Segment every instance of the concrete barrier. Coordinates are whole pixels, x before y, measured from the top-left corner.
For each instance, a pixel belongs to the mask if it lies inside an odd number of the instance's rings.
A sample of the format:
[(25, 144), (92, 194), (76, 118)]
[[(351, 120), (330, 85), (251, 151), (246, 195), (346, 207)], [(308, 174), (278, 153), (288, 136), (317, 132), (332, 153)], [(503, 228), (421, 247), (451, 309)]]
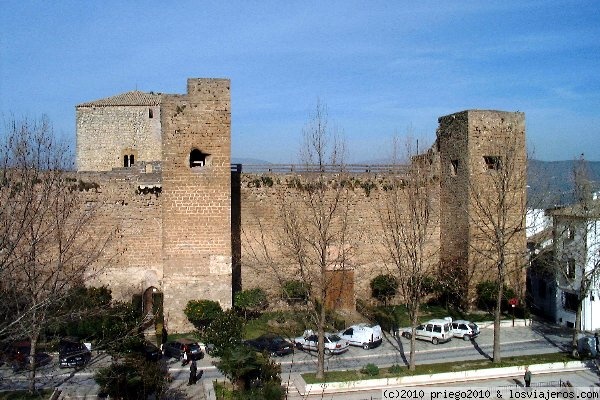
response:
[[(370, 390), (385, 387), (391, 387), (414, 386), (448, 384), (452, 383), (486, 379), (492, 379), (524, 375), (525, 365), (510, 367), (494, 368), (434, 374), (427, 374), (403, 377), (372, 379), (356, 381), (307, 384), (302, 377), (298, 374), (299, 379), (295, 379), (294, 382), (297, 389), (302, 396), (318, 393), (333, 393), (337, 392)], [(579, 361), (572, 361), (570, 362), (562, 362), (543, 364), (532, 364), (528, 366), (532, 373), (537, 374), (549, 373), (563, 371), (574, 371), (587, 369), (587, 363)]]

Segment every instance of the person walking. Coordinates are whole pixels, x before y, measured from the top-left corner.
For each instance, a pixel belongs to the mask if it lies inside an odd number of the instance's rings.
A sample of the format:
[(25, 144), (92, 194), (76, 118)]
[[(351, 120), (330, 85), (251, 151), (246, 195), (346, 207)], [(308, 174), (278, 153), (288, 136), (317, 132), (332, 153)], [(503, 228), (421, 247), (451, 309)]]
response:
[(197, 380), (197, 367), (196, 360), (192, 360), (190, 367), (190, 372), (189, 376), (188, 385), (196, 384)]
[(182, 351), (183, 351), (182, 358), (182, 366), (188, 365), (187, 364), (189, 360), (188, 355), (188, 349), (187, 345), (184, 345)]
[(531, 373), (528, 367), (525, 367), (524, 382), (525, 380), (525, 387), (530, 387), (532, 374)]

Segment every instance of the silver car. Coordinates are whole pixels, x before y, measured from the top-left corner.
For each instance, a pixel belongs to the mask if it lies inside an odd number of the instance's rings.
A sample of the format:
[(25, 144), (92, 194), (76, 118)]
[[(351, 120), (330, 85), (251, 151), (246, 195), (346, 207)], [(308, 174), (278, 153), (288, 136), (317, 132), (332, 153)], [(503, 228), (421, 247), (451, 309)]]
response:
[(452, 322), (452, 332), (454, 337), (462, 338), (466, 341), (476, 338), (480, 334), (480, 330), (477, 324), (469, 321), (463, 320), (456, 320)]

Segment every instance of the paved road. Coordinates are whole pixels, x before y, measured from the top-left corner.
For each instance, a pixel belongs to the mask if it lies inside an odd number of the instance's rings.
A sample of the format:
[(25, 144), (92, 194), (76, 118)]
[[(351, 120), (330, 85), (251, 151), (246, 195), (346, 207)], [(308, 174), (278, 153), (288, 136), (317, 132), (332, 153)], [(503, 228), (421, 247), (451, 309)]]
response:
[[(535, 324), (531, 327), (510, 327), (502, 328), (502, 356), (556, 352), (565, 348), (569, 341), (569, 332), (541, 324)], [(482, 329), (481, 335), (474, 341), (464, 341), (460, 339), (454, 339), (448, 343), (436, 345), (422, 341), (417, 341), (417, 364), (427, 363), (479, 359), (492, 356), (493, 329)], [(379, 366), (387, 366), (395, 364), (406, 365), (410, 342), (404, 338), (398, 339), (389, 337), (379, 348), (370, 350), (354, 347), (344, 354), (327, 357), (326, 366), (327, 370), (348, 369), (358, 369), (369, 363), (373, 363)], [(53, 366), (43, 367), (39, 372), (39, 383), (45, 387), (76, 387), (79, 392), (93, 393), (98, 390), (93, 379), (93, 369), (110, 364), (110, 359), (103, 355), (95, 356), (92, 366), (76, 373), (71, 370), (61, 370)], [(314, 371), (316, 367), (316, 353), (298, 351), (293, 354), (277, 359), (282, 365), (282, 378), (285, 382), (291, 373)], [(23, 388), (27, 385), (25, 373), (13, 373), (7, 366), (1, 366), (0, 371), (0, 390)], [(166, 360), (169, 366), (169, 370), (174, 379), (173, 386), (188, 392), (197, 388), (186, 387), (188, 368), (173, 360)], [(198, 367), (204, 370), (204, 379), (220, 379), (223, 377), (212, 363), (217, 360), (207, 357), (200, 361)]]

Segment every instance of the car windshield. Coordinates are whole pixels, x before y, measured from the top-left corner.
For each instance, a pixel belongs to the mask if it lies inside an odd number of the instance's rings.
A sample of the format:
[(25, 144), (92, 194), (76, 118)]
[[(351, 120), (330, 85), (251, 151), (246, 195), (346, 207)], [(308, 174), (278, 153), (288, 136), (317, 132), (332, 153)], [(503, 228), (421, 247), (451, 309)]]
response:
[(333, 334), (335, 335), (329, 335), (328, 338), (331, 342), (336, 342), (341, 340), (341, 338), (337, 335)]
[(192, 343), (187, 345), (190, 351), (196, 351), (200, 349), (200, 348), (199, 344), (195, 343)]

